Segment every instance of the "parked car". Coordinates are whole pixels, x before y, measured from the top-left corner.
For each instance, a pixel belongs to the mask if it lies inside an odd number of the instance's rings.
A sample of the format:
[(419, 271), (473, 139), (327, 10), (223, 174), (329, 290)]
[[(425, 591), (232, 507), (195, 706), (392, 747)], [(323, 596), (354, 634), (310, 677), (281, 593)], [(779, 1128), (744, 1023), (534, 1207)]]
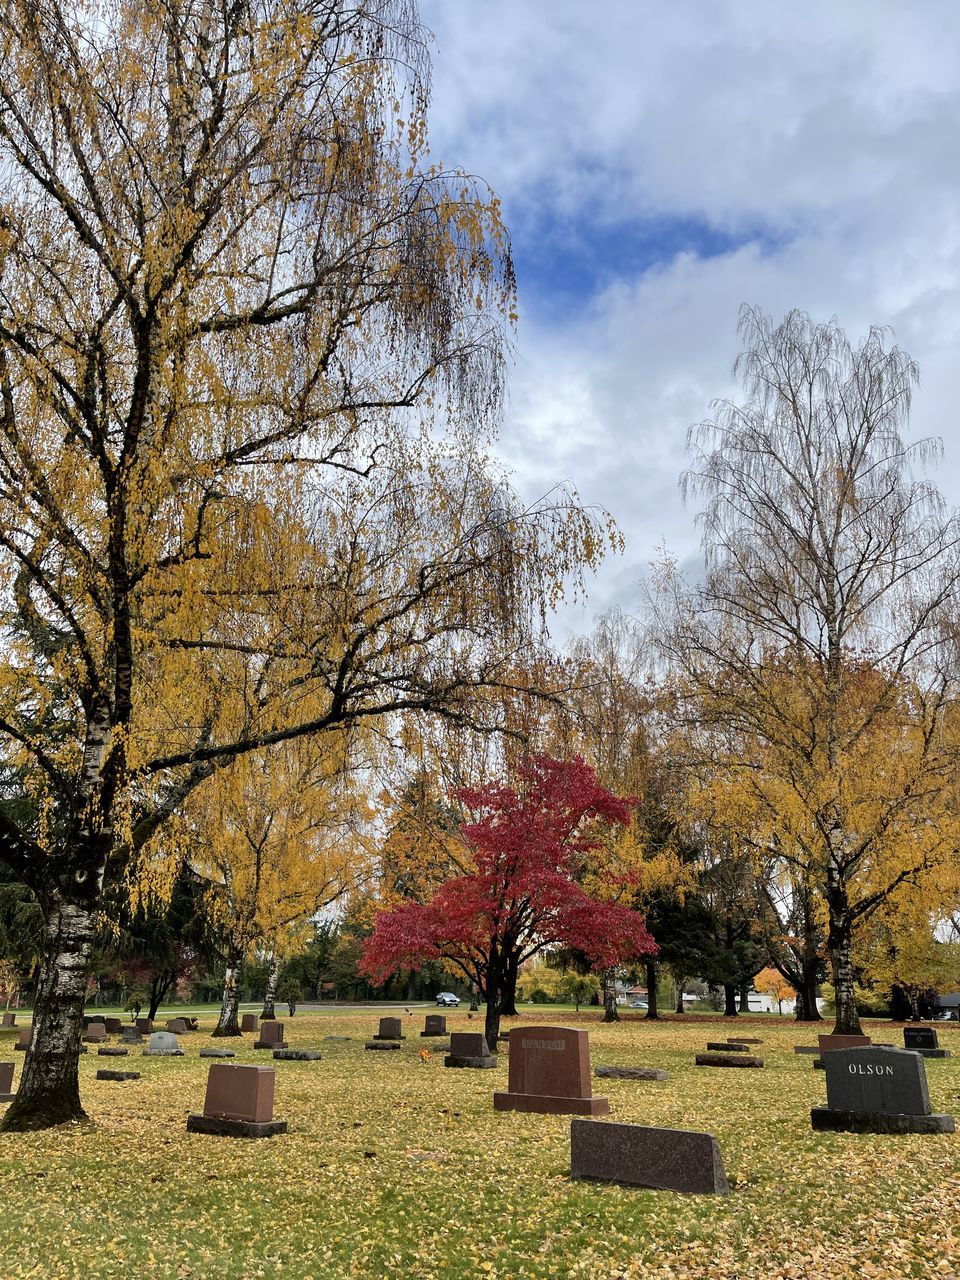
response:
[(958, 1011), (952, 1010), (945, 1010), (940, 1012), (936, 1015), (935, 1020), (940, 1021), (958, 1021)]
[(436, 1005), (444, 1007), (457, 1007), (460, 1003), (460, 999), (454, 994), (450, 992), (441, 992), (436, 997)]
[(639, 999), (630, 1002), (628, 1008), (648, 1010), (648, 1002)]

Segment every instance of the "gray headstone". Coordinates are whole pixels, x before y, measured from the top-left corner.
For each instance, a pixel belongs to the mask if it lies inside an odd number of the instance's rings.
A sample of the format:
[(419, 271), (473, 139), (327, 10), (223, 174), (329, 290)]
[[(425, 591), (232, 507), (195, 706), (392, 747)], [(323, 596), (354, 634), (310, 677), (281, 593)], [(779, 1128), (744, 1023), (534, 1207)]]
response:
[(585, 1178), (622, 1183), (627, 1185), (704, 1194), (729, 1194), (730, 1190), (716, 1138), (710, 1134), (637, 1125), (574, 1119), (571, 1124), (571, 1175), (575, 1178)]
[(143, 1051), (145, 1055), (168, 1056), (182, 1056), (183, 1052), (175, 1034), (165, 1031), (158, 1031), (151, 1033), (147, 1048)]
[(834, 1050), (824, 1055), (828, 1108), (843, 1111), (893, 1115), (931, 1115), (931, 1109), (923, 1060), (919, 1055), (902, 1049), (870, 1047)]

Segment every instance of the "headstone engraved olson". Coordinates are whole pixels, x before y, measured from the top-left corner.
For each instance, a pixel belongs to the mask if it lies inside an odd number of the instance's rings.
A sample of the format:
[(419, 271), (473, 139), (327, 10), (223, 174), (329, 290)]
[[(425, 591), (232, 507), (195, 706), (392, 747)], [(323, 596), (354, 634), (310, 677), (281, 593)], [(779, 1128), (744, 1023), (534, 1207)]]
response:
[(183, 1051), (180, 1047), (176, 1035), (165, 1030), (151, 1033), (147, 1048), (142, 1052), (148, 1056), (183, 1056)]
[(931, 1112), (923, 1059), (918, 1053), (894, 1048), (870, 1046), (859, 1048), (833, 1050), (825, 1055), (824, 1064), (827, 1089), (827, 1107), (814, 1107), (811, 1112), (812, 1127), (816, 1130), (887, 1133), (935, 1133), (954, 1132), (954, 1121), (951, 1115)]
[(225, 1064), (218, 1063), (209, 1068), (203, 1114), (189, 1114), (187, 1122), (187, 1132), (256, 1138), (287, 1132), (287, 1123), (273, 1119), (275, 1071), (272, 1067)]
[(472, 1033), (454, 1032), (450, 1038), (450, 1051), (444, 1058), (444, 1066), (452, 1068), (483, 1069), (491, 1069), (497, 1067), (497, 1056), (490, 1053), (485, 1037), (482, 1033)]
[(13, 1089), (13, 1079), (15, 1063), (11, 1061), (7, 1062), (0, 1062), (0, 1103), (11, 1102), (15, 1096)]
[(588, 1035), (586, 1031), (559, 1027), (523, 1028), (510, 1042), (508, 1091), (494, 1093), (494, 1109), (555, 1114), (602, 1115), (610, 1111), (607, 1097), (592, 1097)]
[(730, 1190), (717, 1141), (711, 1134), (616, 1123), (574, 1119), (571, 1123), (571, 1177), (609, 1181), (633, 1186), (705, 1194), (729, 1194)]
[(29, 1049), (31, 1041), (32, 1031), (32, 1027), (24, 1027), (20, 1029), (17, 1043), (14, 1046), (15, 1051), (25, 1052)]
[(425, 1029), (420, 1033), (421, 1037), (447, 1037), (446, 1017), (442, 1015), (425, 1015)]
[(284, 1038), (284, 1023), (280, 1021), (269, 1020), (260, 1024), (260, 1038), (253, 1043), (253, 1048), (274, 1050), (280, 1048), (287, 1048), (288, 1044)]
[(919, 1053), (926, 1058), (942, 1059), (951, 1057), (950, 1051), (939, 1047), (937, 1031), (931, 1027), (905, 1027), (903, 1032), (904, 1038), (904, 1048)]

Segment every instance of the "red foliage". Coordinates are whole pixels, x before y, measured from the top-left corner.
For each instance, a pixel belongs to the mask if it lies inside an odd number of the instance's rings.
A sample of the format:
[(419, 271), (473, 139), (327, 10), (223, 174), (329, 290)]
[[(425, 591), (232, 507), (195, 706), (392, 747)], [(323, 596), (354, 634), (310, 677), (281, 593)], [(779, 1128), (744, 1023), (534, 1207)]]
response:
[(381, 914), (365, 946), (361, 969), (378, 984), (402, 968), (418, 968), (428, 961), (443, 958), (454, 961), (489, 998), (498, 994), (504, 973), (548, 946), (561, 945), (581, 950), (601, 968), (656, 952), (656, 947), (639, 914), (620, 905), (591, 899), (576, 880), (585, 856), (596, 846), (595, 837), (601, 825), (626, 825), (634, 800), (617, 797), (601, 786), (582, 758), (562, 762), (541, 755), (520, 770), (520, 791), (498, 784), (462, 789), (457, 795), (479, 816), (461, 829), (475, 852), (476, 872), (446, 881), (428, 904), (408, 904)]

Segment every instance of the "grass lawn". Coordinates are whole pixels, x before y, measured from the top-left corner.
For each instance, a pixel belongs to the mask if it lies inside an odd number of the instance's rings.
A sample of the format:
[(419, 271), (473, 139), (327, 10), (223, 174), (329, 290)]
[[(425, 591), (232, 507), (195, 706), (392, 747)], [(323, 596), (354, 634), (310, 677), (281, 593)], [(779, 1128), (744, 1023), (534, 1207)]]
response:
[[(275, 1117), (289, 1121), (289, 1134), (260, 1142), (186, 1134), (186, 1114), (202, 1108), (208, 1061), (198, 1057), (215, 1019), (205, 1013), (200, 1032), (181, 1038), (187, 1057), (99, 1060), (94, 1049), (81, 1060), (81, 1085), (91, 1123), (33, 1135), (0, 1135), (0, 1275), (3, 1279), (131, 1276), (236, 1280), (406, 1276), (442, 1280), (576, 1277), (580, 1280), (739, 1280), (960, 1277), (960, 1137), (813, 1134), (808, 1110), (825, 1097), (824, 1078), (792, 1045), (814, 1042), (815, 1031), (771, 1016), (647, 1024), (631, 1014), (612, 1027), (599, 1024), (596, 1011), (538, 1009), (504, 1025), (537, 1022), (589, 1028), (593, 1063), (666, 1067), (668, 1083), (596, 1080), (594, 1092), (608, 1095), (614, 1120), (710, 1131), (718, 1138), (734, 1194), (724, 1198), (694, 1197), (569, 1180), (569, 1117), (494, 1113), (491, 1092), (506, 1085), (506, 1057), (495, 1071), (444, 1070), (441, 1049), (421, 1062), (423, 1007), (405, 1019), (408, 1037), (399, 1053), (364, 1053), (362, 1043), (376, 1029), (378, 1010), (339, 1009), (284, 1019), (292, 1046), (322, 1049), (320, 1062), (277, 1062)], [(762, 1036), (765, 1070), (709, 1070), (692, 1066), (706, 1039), (737, 1033)], [(940, 1025), (940, 1043), (956, 1056), (926, 1063), (933, 1109), (960, 1114), (960, 1028)], [(139, 1082), (97, 1082), (94, 1073), (101, 1065), (141, 1070)], [(234, 1042), (238, 1062), (272, 1063), (247, 1037)], [(483, 1029), (462, 1008), (446, 1011), (448, 1029)], [(868, 1029), (875, 1039), (902, 1043), (901, 1028), (878, 1022)], [(17, 1032), (0, 1032), (0, 1059), (23, 1059), (11, 1050)]]

